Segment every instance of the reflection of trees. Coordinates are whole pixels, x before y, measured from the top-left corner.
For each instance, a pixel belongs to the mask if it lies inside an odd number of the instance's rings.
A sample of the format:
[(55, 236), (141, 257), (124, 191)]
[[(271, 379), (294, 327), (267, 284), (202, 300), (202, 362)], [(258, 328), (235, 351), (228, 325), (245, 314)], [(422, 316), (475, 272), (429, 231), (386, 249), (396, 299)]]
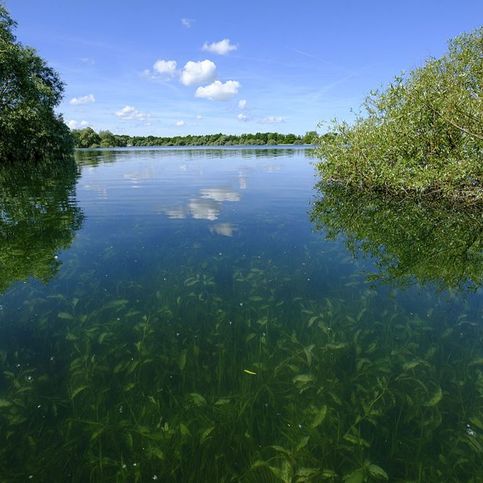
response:
[(0, 291), (5, 291), (12, 282), (32, 277), (45, 281), (54, 275), (60, 264), (55, 256), (58, 251), (69, 247), (72, 242), (75, 230), (80, 227), (82, 220), (81, 212), (72, 199), (78, 172), (74, 160), (69, 160), (55, 165), (49, 163), (17, 166), (2, 166), (0, 170)]
[(375, 257), (380, 271), (376, 278), (405, 281), (414, 276), (419, 282), (431, 282), (443, 287), (455, 287), (465, 285), (478, 287), (483, 281), (483, 217), (480, 211), (462, 211), (440, 204), (388, 198), (378, 195), (351, 191), (338, 187), (324, 185), (321, 198), (315, 203), (312, 213), (312, 220), (319, 229), (325, 229), (329, 238), (335, 238), (339, 233), (346, 237), (348, 245), (354, 253), (359, 249), (363, 252)]
[(128, 157), (131, 158), (138, 156), (146, 159), (159, 157), (159, 152), (163, 152), (163, 157), (167, 158), (172, 157), (179, 158), (180, 154), (187, 160), (207, 158), (210, 159), (222, 159), (236, 157), (245, 159), (258, 158), (293, 157), (301, 155), (312, 156), (312, 150), (300, 147), (275, 148), (263, 147), (253, 148), (221, 147), (217, 148), (209, 147), (189, 148), (191, 147), (133, 147), (131, 148), (91, 149), (76, 151), (76, 160), (81, 165), (96, 166), (101, 163), (111, 163), (122, 158)]

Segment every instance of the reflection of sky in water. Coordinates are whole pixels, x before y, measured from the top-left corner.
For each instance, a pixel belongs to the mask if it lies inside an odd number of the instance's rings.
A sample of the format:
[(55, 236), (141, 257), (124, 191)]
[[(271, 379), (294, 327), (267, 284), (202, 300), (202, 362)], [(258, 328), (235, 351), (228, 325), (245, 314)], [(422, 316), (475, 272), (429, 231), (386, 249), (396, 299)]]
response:
[[(94, 168), (88, 165), (82, 166), (82, 177), (77, 190), (77, 198), (84, 208), (87, 218), (112, 218), (135, 215), (142, 217), (161, 215), (166, 220), (188, 219), (214, 221), (223, 217), (224, 228), (211, 232), (231, 236), (234, 231), (227, 228), (227, 222), (238, 222), (243, 213), (256, 210), (260, 213), (271, 205), (293, 197), (298, 188), (304, 191), (303, 197), (298, 196), (298, 203), (308, 203), (307, 194), (313, 186), (313, 169), (307, 161), (304, 150), (297, 149), (217, 150), (187, 150), (168, 149), (164, 150), (132, 150), (97, 153), (100, 164)], [(234, 208), (233, 203), (240, 206)]]

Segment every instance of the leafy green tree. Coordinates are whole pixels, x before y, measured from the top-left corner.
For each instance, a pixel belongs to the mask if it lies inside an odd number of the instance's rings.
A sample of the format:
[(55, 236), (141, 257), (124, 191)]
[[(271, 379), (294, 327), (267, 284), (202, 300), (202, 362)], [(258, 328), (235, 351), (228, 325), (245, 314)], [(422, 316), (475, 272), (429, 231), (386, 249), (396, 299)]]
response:
[(386, 90), (372, 92), (365, 102), (365, 115), (358, 116), (354, 124), (334, 122), (331, 130), (336, 135), (321, 137), (318, 153), (322, 160), (319, 164), (319, 169), (324, 178), (352, 186), (394, 193), (405, 193), (410, 192), (457, 199), (470, 203), (483, 201), (483, 98), (482, 94), (483, 72), (483, 27), (469, 34), (463, 34), (450, 42), (448, 53), (441, 58), (428, 60), (423, 67), (416, 69), (409, 74), (396, 77)]
[(99, 132), (100, 144), (101, 147), (115, 147), (119, 145), (115, 137), (112, 132), (111, 132), (107, 130), (105, 131), (101, 131)]
[(76, 147), (83, 148), (98, 147), (101, 143), (102, 140), (99, 134), (98, 134), (90, 127), (88, 127), (83, 129), (74, 131), (74, 136)]
[(71, 154), (73, 144), (70, 132), (60, 116), (55, 113), (54, 109), (61, 100), (64, 86), (58, 75), (32, 48), (24, 46), (17, 41), (13, 31), (16, 24), (4, 7), (0, 5), (0, 162), (35, 161), (49, 158), (58, 159)]

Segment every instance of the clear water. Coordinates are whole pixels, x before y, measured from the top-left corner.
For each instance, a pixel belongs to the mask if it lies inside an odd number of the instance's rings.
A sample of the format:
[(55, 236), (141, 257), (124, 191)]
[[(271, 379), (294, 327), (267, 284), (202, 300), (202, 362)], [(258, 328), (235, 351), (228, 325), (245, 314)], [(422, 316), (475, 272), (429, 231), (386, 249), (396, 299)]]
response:
[(314, 481), (483, 481), (483, 266), (481, 214), (368, 197), (318, 187), (310, 149), (147, 149), (77, 152), (77, 167), (1, 168), (0, 177), (0, 481), (282, 481), (291, 482)]

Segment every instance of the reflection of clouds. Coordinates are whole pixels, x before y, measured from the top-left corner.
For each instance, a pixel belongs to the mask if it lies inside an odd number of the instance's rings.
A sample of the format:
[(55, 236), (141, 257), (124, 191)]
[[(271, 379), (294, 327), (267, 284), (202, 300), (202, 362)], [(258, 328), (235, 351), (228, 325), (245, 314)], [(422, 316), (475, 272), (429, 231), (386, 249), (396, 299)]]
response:
[(212, 225), (210, 228), (210, 232), (219, 235), (223, 236), (232, 237), (237, 228), (236, 227), (235, 225), (228, 223), (217, 223), (219, 224)]
[[(195, 219), (200, 219), (214, 221), (218, 219), (222, 206), (224, 202), (236, 202), (240, 201), (240, 194), (227, 188), (207, 188), (199, 190), (199, 197), (190, 199), (186, 205), (180, 205), (172, 207), (164, 208), (157, 210), (158, 213), (164, 213), (169, 219), (183, 219), (190, 216)], [(215, 233), (226, 236), (232, 236), (234, 229), (229, 223), (215, 224), (213, 229)]]
[(133, 188), (140, 188), (143, 181), (153, 179), (156, 177), (154, 170), (151, 168), (145, 168), (134, 172), (123, 174), (123, 178), (131, 182)]
[(169, 208), (162, 211), (171, 219), (182, 219), (186, 218), (187, 214), (184, 208), (182, 207), (177, 207), (173, 208)]
[(198, 219), (204, 219), (212, 221), (216, 220), (218, 218), (220, 211), (220, 204), (212, 199), (192, 199), (188, 204), (188, 208), (193, 218)]
[(268, 173), (280, 172), (282, 166), (279, 164), (266, 164), (263, 166), (263, 170)]
[(225, 188), (211, 188), (207, 189), (201, 189), (200, 192), (202, 198), (209, 199), (220, 202), (229, 201), (240, 201), (240, 194)]
[(240, 172), (238, 176), (239, 183), (239, 187), (242, 191), (243, 190), (247, 189), (247, 176)]

